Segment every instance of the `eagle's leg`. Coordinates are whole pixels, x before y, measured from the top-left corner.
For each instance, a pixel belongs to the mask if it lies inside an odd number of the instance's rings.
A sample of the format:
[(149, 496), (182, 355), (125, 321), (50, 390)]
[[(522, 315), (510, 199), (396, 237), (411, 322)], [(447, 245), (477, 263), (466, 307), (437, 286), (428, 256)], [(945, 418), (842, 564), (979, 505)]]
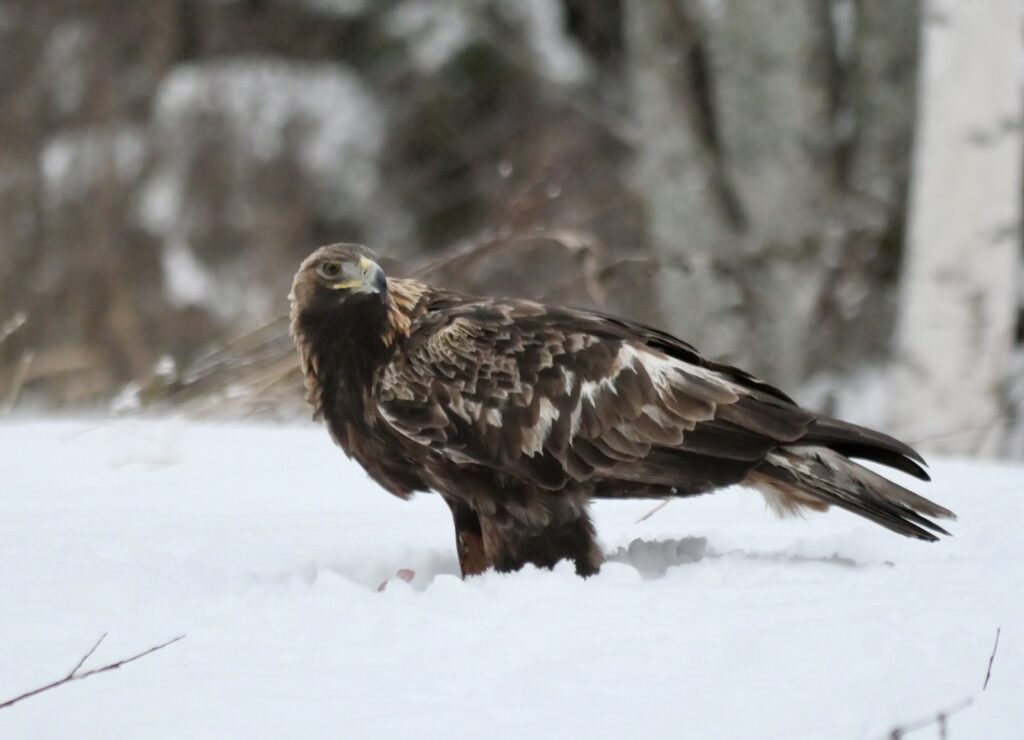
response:
[(530, 562), (539, 567), (550, 568), (563, 559), (575, 561), (577, 575), (586, 577), (597, 573), (603, 560), (603, 556), (596, 542), (594, 526), (586, 512), (581, 512), (577, 518), (567, 521), (550, 523), (543, 526), (534, 526), (509, 518), (480, 517), (483, 533), (483, 539), (489, 561), (500, 572), (517, 571)]
[(480, 519), (476, 513), (462, 502), (445, 497), (446, 502), (450, 508), (453, 518), (456, 540), (456, 544), (460, 567), (463, 578), (481, 573), (490, 565), (485, 550)]

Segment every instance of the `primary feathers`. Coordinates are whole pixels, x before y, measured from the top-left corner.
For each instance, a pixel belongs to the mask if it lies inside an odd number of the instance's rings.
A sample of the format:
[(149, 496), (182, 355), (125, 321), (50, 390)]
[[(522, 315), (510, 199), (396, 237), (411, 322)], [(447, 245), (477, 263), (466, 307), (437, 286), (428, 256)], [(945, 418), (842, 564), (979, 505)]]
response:
[(602, 561), (586, 506), (592, 498), (691, 496), (739, 482), (759, 490), (774, 511), (784, 515), (837, 505), (906, 536), (932, 541), (946, 532), (930, 518), (952, 518), (953, 514), (853, 461), (868, 459), (927, 480), (921, 457), (908, 446), (883, 434), (804, 410), (782, 392), (736, 368), (708, 361), (689, 345), (664, 332), (610, 315), (519, 300), (470, 297), (409, 280), (385, 279), (371, 250), (354, 245), (333, 245), (319, 249), (301, 265), (292, 289), (292, 331), (300, 354), (310, 403), (325, 419), (335, 440), (390, 492), (403, 497), (419, 490), (436, 490), (452, 510), (463, 573), (517, 569), (527, 562), (547, 567), (564, 558), (573, 559), (581, 575), (596, 572)]

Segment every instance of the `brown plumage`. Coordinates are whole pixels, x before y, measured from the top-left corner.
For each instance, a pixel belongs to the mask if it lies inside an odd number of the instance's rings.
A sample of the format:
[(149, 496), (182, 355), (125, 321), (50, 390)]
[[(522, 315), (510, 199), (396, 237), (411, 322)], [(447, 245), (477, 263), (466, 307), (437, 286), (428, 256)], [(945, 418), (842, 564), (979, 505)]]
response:
[(946, 532), (927, 517), (953, 518), (953, 513), (854, 462), (852, 458), (870, 460), (927, 480), (922, 458), (908, 446), (884, 434), (804, 410), (782, 392), (736, 368), (708, 361), (689, 345), (662, 331), (604, 314), (525, 301), (470, 297), (409, 280), (385, 278), (370, 249), (341, 243), (316, 250), (299, 268), (290, 297), (292, 329), (306, 378), (307, 400), (326, 421), (334, 440), (387, 490), (401, 498), (426, 489), (438, 492), (452, 511), (462, 573), (517, 569), (528, 563), (549, 567), (561, 559), (572, 559), (583, 576), (597, 571), (602, 560), (586, 507), (592, 498), (692, 496), (740, 482), (757, 489), (779, 515), (839, 506), (906, 536), (929, 541)]

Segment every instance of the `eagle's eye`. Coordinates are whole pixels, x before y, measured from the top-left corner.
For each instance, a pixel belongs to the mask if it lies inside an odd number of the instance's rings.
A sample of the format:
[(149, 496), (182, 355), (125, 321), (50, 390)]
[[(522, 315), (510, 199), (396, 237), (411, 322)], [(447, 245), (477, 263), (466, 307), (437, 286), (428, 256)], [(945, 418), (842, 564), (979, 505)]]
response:
[(319, 268), (319, 273), (324, 277), (328, 279), (335, 279), (342, 273), (342, 267), (339, 262), (331, 261), (323, 263)]

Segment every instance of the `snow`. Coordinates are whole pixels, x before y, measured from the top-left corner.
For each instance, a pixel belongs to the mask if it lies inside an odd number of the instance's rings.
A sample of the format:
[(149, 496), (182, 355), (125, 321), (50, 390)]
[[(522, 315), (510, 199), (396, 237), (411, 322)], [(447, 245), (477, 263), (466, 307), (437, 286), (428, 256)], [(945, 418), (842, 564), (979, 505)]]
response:
[(166, 241), (161, 257), (166, 295), (172, 304), (180, 308), (195, 305), (202, 306), (216, 316), (226, 320), (239, 312), (236, 302), (223, 300), (218, 290), (218, 281), (215, 273), (205, 267), (185, 240), (177, 235)]
[(157, 192), (144, 193), (141, 211), (143, 222), (160, 232), (171, 216), (181, 218), (182, 192), (187, 188), (185, 166), (203, 157), (201, 134), (209, 135), (211, 121), (224, 128), (224, 137), (248, 161), (269, 162), (287, 155), (294, 146), (296, 162), (316, 181), (319, 199), (328, 213), (357, 213), (372, 206), (378, 183), (377, 159), (382, 143), (382, 114), (376, 98), (350, 69), (338, 63), (311, 63), (255, 58), (181, 63), (162, 82), (156, 96), (155, 117), (162, 152), (161, 167), (153, 182)]
[(376, 96), (347, 65), (335, 63), (311, 63), (255, 58), (205, 61), (177, 65), (161, 82), (155, 94), (152, 133), (156, 157), (139, 192), (136, 207), (139, 224), (161, 241), (163, 274), (167, 294), (177, 307), (200, 305), (222, 320), (269, 316), (276, 299), (253, 289), (253, 261), (245, 258), (229, 266), (208, 264), (194, 239), (204, 218), (204, 206), (192, 196), (197, 183), (210, 176), (208, 161), (212, 150), (224, 159), (219, 166), (227, 190), (222, 217), (240, 232), (252, 232), (254, 215), (252, 189), (262, 166), (281, 161), (293, 162), (302, 172), (301, 182), (311, 184), (318, 214), (363, 222), (380, 209), (378, 160), (383, 142), (383, 114)]
[(473, 39), (465, 8), (456, 5), (438, 4), (429, 0), (411, 0), (398, 5), (386, 19), (386, 30), (393, 36), (406, 40), (415, 66), (424, 72), (433, 73), (443, 66)]
[(89, 190), (111, 172), (123, 181), (133, 180), (141, 171), (145, 153), (145, 137), (139, 128), (130, 126), (82, 128), (54, 136), (46, 140), (39, 156), (39, 165), (42, 172), (47, 205), (54, 210), (71, 201), (85, 197)]
[(385, 27), (388, 33), (407, 42), (413, 61), (417, 68), (427, 73), (434, 73), (474, 40), (487, 39), (490, 35), (484, 28), (493, 20), (488, 17), (490, 8), (494, 10), (521, 35), (537, 69), (550, 82), (560, 85), (573, 85), (585, 82), (591, 72), (585, 53), (566, 31), (565, 10), (557, 0), (496, 0), (492, 3), (479, 5), (437, 3), (430, 0), (411, 0), (397, 6), (386, 19)]
[(581, 49), (565, 31), (564, 7), (555, 0), (500, 0), (497, 7), (504, 13), (520, 22), (534, 57), (542, 74), (556, 84), (576, 84), (585, 81), (589, 73), (587, 61)]
[[(318, 425), (271, 427), (130, 419), (117, 421), (19, 420), (0, 425), (0, 701), (64, 675), (104, 631), (110, 634), (85, 667), (98, 666), (185, 633), (186, 639), (123, 668), (55, 689), (0, 711), (0, 738), (119, 738), (556, 737), (875, 738), (973, 696), (974, 705), (950, 719), (949, 738), (1013, 738), (1024, 724), (1024, 542), (1015, 526), (1024, 516), (1024, 468), (938, 460), (927, 495), (959, 512), (953, 537), (933, 545), (907, 540), (842, 512), (780, 523), (765, 513), (760, 497), (741, 489), (672, 504), (639, 525), (652, 502), (601, 503), (594, 508), (599, 531), (611, 559), (598, 577), (579, 580), (568, 566), (459, 580), (447, 510), (432, 494), (405, 503), (384, 493), (338, 451)], [(981, 689), (997, 626), (1003, 630), (988, 690)], [(416, 572), (411, 584), (394, 577), (382, 593), (377, 586), (404, 567)]]
[(195, 130), (211, 117), (220, 119), (227, 127), (229, 141), (258, 160), (270, 161), (283, 155), (289, 146), (296, 146), (299, 164), (319, 179), (325, 201), (343, 200), (355, 207), (368, 207), (377, 185), (376, 159), (381, 146), (381, 113), (376, 100), (354, 72), (341, 64), (270, 61), (255, 58), (179, 65), (162, 82), (156, 98), (155, 115), (171, 160), (193, 157)]

